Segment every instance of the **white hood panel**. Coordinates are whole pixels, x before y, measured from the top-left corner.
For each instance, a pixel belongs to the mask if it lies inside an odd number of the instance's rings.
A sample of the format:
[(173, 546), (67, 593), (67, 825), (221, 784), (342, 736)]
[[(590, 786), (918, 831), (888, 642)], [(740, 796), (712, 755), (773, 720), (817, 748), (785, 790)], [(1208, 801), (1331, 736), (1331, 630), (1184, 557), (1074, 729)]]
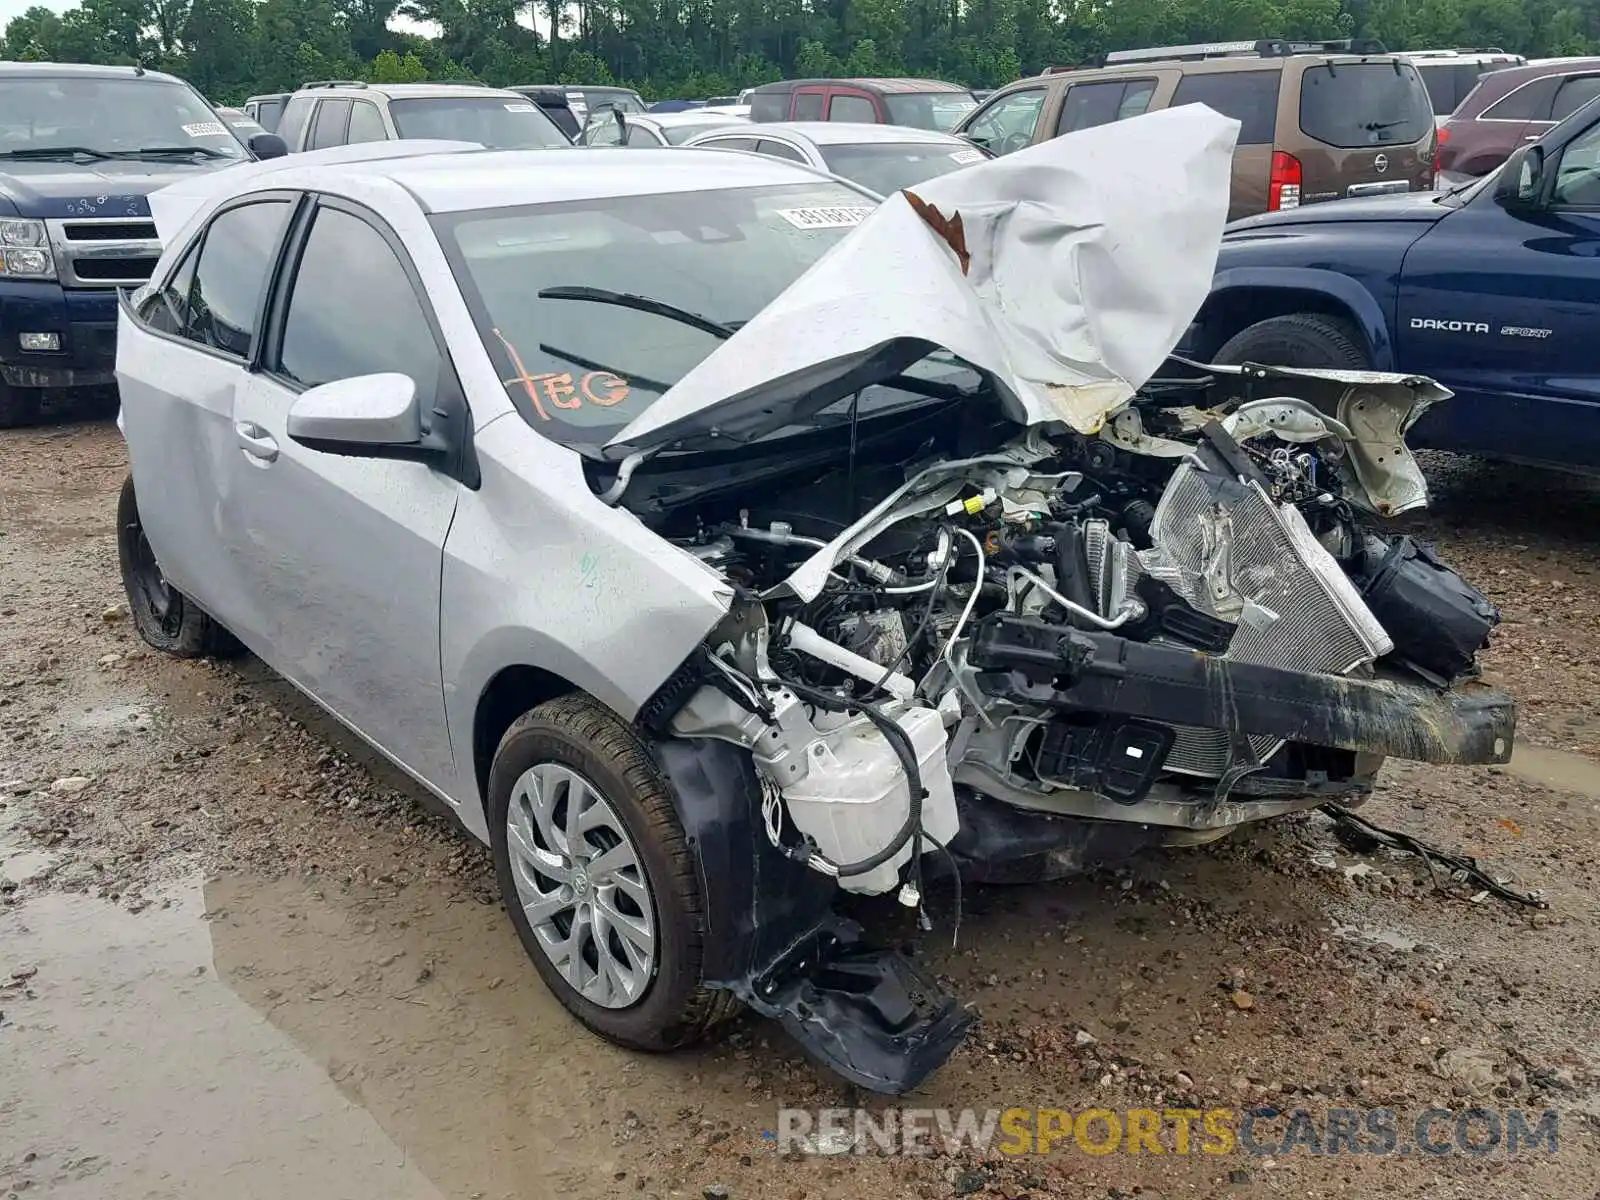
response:
[(1014, 417), (1026, 423), (1060, 421), (1091, 434), (1154, 373), (1178, 342), (1208, 293), (1229, 204), (1233, 150), (1240, 123), (1191, 104), (1065, 136), (909, 189), (948, 222), (959, 216), (968, 258), (966, 272), (950, 241), (935, 231), (904, 192), (894, 194), (814, 266), (611, 440), (611, 445), (637, 445), (669, 425), (819, 365), (863, 356), (897, 339), (921, 339), (952, 352), (1010, 389)]

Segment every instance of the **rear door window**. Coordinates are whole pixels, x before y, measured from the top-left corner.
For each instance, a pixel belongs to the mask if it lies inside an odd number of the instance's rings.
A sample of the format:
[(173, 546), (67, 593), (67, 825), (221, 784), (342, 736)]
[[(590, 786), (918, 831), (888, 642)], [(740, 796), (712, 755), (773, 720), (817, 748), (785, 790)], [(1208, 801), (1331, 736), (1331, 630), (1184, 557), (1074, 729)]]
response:
[(187, 322), (181, 335), (188, 340), (242, 360), (248, 358), (254, 336), (258, 309), (292, 206), (286, 198), (241, 204), (216, 216), (205, 233), (187, 305)]
[(1491, 105), (1479, 115), (1488, 120), (1549, 121), (1552, 103), (1557, 89), (1562, 81), (1561, 76), (1549, 76), (1526, 83), (1512, 91)]
[(1549, 119), (1560, 122), (1600, 94), (1600, 73), (1568, 77), (1562, 81), (1555, 94)]
[(1071, 87), (1066, 96), (1057, 127), (1058, 135), (1111, 123), (1145, 113), (1156, 88), (1156, 79), (1118, 80), (1078, 84)]
[(318, 106), (306, 149), (314, 150), (343, 144), (352, 104), (348, 99), (323, 100)]
[(814, 91), (798, 90), (794, 96), (793, 119), (799, 121), (822, 120), (824, 93), (819, 90)]
[(830, 99), (828, 111), (828, 121), (836, 122), (876, 123), (877, 117), (875, 106), (869, 97), (852, 94), (834, 93)]
[(807, 163), (806, 157), (797, 149), (786, 143), (770, 139), (761, 139), (756, 148), (759, 153), (796, 162)]
[(1412, 144), (1430, 135), (1434, 128), (1433, 111), (1427, 92), (1414, 68), (1408, 62), (1366, 62), (1319, 65), (1307, 68), (1301, 77), (1299, 129), (1307, 136), (1333, 147), (1352, 148)]
[(1239, 145), (1272, 144), (1275, 140), (1277, 107), (1281, 72), (1276, 69), (1187, 74), (1179, 81), (1171, 106), (1195, 103), (1205, 104), (1220, 114), (1240, 121), (1241, 128), (1237, 141)]
[(381, 141), (387, 140), (388, 136), (381, 112), (375, 104), (367, 101), (354, 102), (350, 117), (346, 141), (351, 144)]

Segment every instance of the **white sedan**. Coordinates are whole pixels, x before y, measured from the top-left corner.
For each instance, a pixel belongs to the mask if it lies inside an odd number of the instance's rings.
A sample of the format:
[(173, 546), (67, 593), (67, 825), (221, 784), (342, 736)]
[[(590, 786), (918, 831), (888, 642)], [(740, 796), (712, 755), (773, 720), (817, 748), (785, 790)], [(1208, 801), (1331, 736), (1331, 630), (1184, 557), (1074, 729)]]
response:
[[(118, 507), (118, 551), (133, 622), (149, 644), (183, 657), (249, 648), (440, 797), (492, 851), (503, 901), (535, 967), (569, 1012), (618, 1044), (658, 1051), (688, 1044), (747, 1004), (858, 1086), (903, 1093), (949, 1057), (973, 1017), (927, 973), (831, 910), (842, 891), (923, 904), (925, 864), (982, 879), (1036, 880), (1102, 854), (1217, 835), (1240, 823), (1366, 794), (1383, 755), (1457, 764), (1507, 760), (1515, 707), (1497, 692), (1438, 686), (1470, 675), (1494, 610), (1438, 562), (1356, 525), (1354, 512), (1405, 511), (1425, 501), (1420, 471), (1391, 435), (1443, 390), (1412, 378), (1211, 370), (1143, 393), (1206, 296), (1225, 218), (1236, 124), (1196, 104), (1069, 136), (884, 198), (795, 162), (676, 149), (489, 151), (400, 142), (316, 151), (185, 180), (150, 198), (164, 250), (147, 286), (120, 298), (117, 369), (131, 470)], [(1298, 391), (1335, 398), (1340, 420), (1325, 419)]]
[(697, 131), (680, 143), (687, 147), (746, 151), (802, 163), (855, 182), (882, 196), (995, 157), (962, 137), (938, 131), (879, 124), (830, 122), (772, 122)]

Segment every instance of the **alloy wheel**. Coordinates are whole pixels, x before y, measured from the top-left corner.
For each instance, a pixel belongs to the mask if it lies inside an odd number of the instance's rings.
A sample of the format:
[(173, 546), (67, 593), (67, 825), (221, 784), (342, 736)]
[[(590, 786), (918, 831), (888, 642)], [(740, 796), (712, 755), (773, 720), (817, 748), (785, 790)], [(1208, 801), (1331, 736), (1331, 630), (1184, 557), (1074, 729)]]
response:
[(642, 999), (657, 969), (658, 943), (655, 907), (637, 850), (617, 809), (582, 775), (563, 764), (544, 762), (525, 770), (513, 787), (506, 819), (507, 848), (518, 897), (538, 944), (569, 986), (590, 1002), (609, 1009), (625, 1009)]

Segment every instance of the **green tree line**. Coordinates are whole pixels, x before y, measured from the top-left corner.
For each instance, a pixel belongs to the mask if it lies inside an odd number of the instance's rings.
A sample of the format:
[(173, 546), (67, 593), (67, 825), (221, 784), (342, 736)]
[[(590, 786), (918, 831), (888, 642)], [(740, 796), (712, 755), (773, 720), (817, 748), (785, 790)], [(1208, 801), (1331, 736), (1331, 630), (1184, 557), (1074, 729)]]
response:
[[(1494, 45), (1536, 57), (1600, 52), (1600, 0), (531, 0), (546, 37), (524, 24), (531, 4), (517, 0), (83, 0), (62, 14), (34, 6), (5, 26), (0, 58), (141, 65), (181, 74), (218, 103), (237, 103), (251, 93), (289, 90), (309, 79), (359, 78), (374, 82), (472, 78), (494, 85), (537, 82), (632, 84), (648, 97), (702, 97), (784, 77), (908, 74), (992, 87), (1056, 64), (1081, 63), (1104, 51), (1138, 46), (1278, 36), (1297, 38), (1376, 37), (1393, 50)], [(389, 28), (396, 15), (431, 24), (439, 35), (426, 37)]]

